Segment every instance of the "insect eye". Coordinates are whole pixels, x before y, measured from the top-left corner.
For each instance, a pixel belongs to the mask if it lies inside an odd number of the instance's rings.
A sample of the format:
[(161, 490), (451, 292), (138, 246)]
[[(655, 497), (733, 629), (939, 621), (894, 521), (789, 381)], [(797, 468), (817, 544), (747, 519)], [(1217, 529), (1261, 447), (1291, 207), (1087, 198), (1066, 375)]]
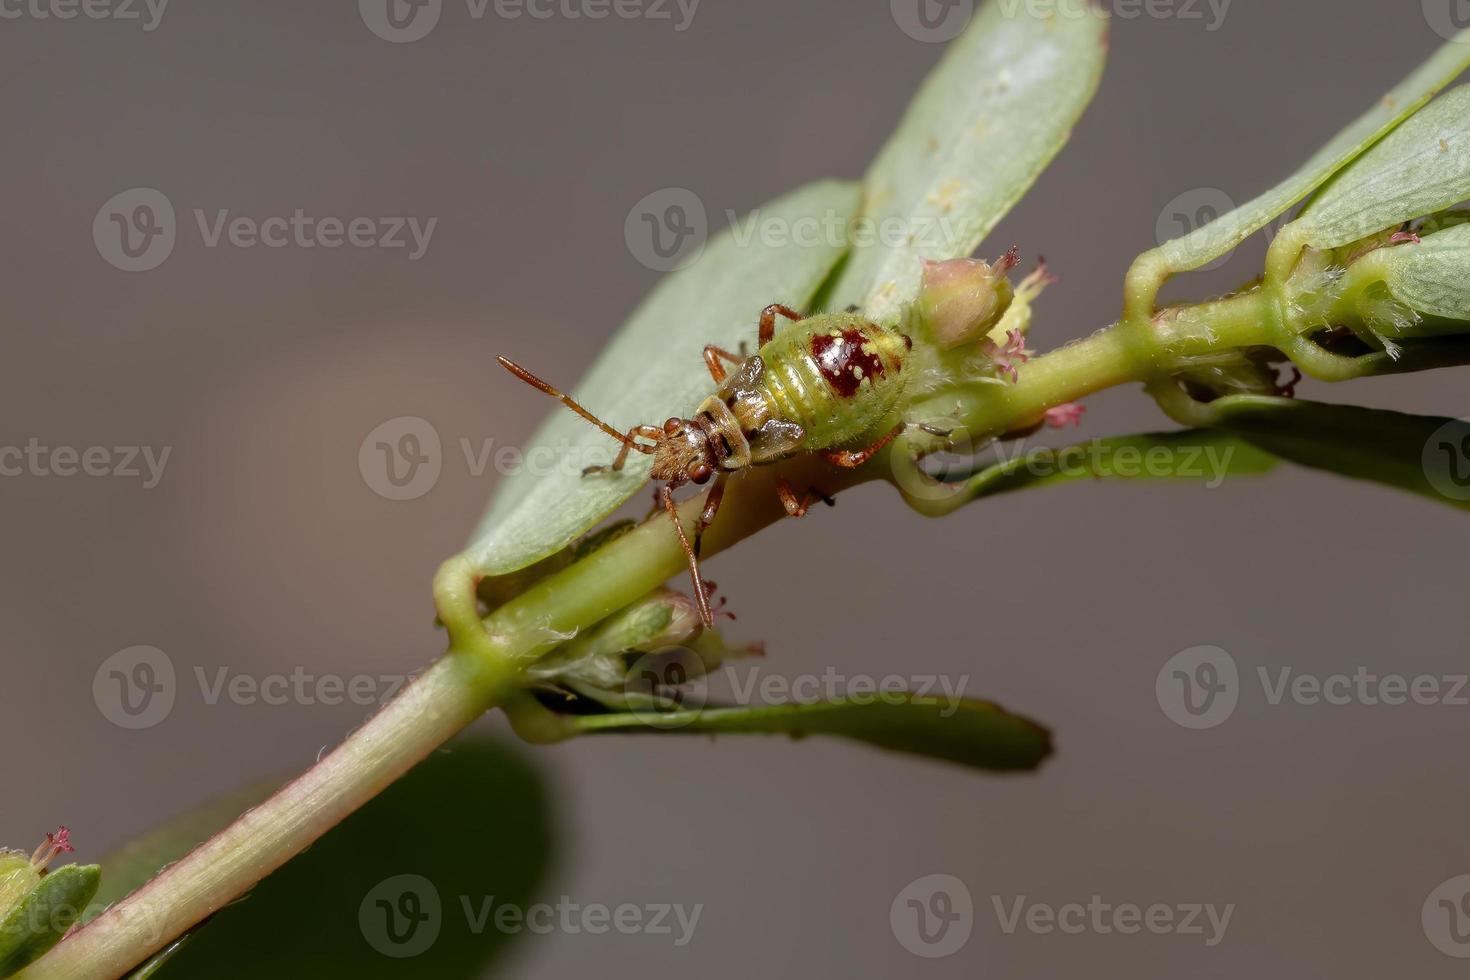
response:
[(697, 463), (689, 469), (689, 476), (692, 482), (701, 485), (707, 482), (710, 478), (712, 474), (711, 468), (707, 465), (703, 463)]
[(669, 418), (664, 424), (664, 430), (667, 434), (672, 435), (676, 433), (680, 428), (682, 424), (682, 420), (678, 418)]

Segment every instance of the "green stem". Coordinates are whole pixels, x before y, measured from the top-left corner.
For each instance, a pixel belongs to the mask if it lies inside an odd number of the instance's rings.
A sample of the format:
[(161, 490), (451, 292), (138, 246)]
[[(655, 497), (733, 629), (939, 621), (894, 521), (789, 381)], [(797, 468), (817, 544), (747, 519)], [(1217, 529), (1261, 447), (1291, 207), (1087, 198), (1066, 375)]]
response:
[(311, 769), (63, 942), (17, 977), (26, 980), (110, 980), (121, 976), (199, 922), (240, 896), (386, 787), (513, 690), (515, 673), (482, 657), (451, 650), (374, 717)]
[[(450, 652), (316, 766), (68, 939), (17, 977), (21, 980), (112, 980), (233, 900), (306, 847), (480, 715), (516, 694), (520, 670), (570, 637), (638, 599), (684, 570), (684, 559), (673, 529), (660, 512), (570, 567), (539, 582), (482, 621), (476, 598), (477, 574), (463, 555), (446, 562), (435, 581), (436, 606), (451, 638)], [(1037, 423), (1046, 409), (1109, 387), (1158, 377), (1174, 359), (1268, 340), (1271, 321), (1254, 293), (1185, 311), (1166, 311), (1148, 322), (1127, 321), (1037, 359), (1024, 367), (1018, 383), (974, 385), (930, 399), (934, 412), (952, 415), (971, 433), (997, 435)], [(890, 453), (861, 470), (835, 470), (815, 456), (750, 471), (729, 486), (719, 519), (705, 534), (703, 556), (710, 557), (786, 516), (774, 488), (778, 478), (833, 494), (853, 485), (892, 474), (906, 448), (901, 438)], [(702, 494), (680, 504), (681, 519), (691, 527), (704, 502)], [(516, 720), (534, 728), (535, 712), (520, 710)], [(562, 733), (545, 729), (540, 736), (552, 741)]]

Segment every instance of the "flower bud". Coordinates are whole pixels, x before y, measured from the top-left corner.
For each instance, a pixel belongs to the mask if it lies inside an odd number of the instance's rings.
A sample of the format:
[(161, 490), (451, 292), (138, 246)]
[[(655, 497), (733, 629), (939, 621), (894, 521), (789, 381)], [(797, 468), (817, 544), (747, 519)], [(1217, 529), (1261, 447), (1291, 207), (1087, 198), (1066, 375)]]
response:
[(1014, 293), (1006, 274), (1019, 262), (1014, 248), (994, 264), (975, 259), (959, 259), (925, 263), (918, 309), (923, 323), (935, 345), (944, 351), (978, 340), (995, 328), (1011, 305)]

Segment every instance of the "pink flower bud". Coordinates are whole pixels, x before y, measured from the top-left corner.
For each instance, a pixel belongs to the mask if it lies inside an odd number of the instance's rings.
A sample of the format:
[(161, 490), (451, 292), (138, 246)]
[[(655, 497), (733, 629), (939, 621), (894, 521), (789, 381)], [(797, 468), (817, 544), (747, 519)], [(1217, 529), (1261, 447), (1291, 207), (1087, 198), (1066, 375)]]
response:
[(995, 327), (1010, 305), (1014, 293), (1006, 275), (1019, 261), (1014, 249), (993, 265), (978, 259), (960, 259), (925, 263), (919, 303), (919, 313), (935, 344), (942, 349), (951, 349), (978, 339)]

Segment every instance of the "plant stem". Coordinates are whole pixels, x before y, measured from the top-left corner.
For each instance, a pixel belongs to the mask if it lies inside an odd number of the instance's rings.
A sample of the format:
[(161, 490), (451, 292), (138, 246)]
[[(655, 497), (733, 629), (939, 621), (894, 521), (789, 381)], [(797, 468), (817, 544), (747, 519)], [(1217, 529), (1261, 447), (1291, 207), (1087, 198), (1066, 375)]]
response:
[(301, 776), (117, 904), (17, 976), (29, 980), (111, 980), (118, 977), (233, 900), (305, 848), (415, 765), (508, 693), (514, 684), (514, 672), (476, 655), (451, 650), (345, 742)]
[[(311, 769), (18, 974), (18, 980), (113, 980), (237, 897), (310, 844), (480, 715), (516, 692), (520, 670), (551, 649), (679, 574), (685, 563), (673, 528), (657, 511), (642, 525), (531, 587), (481, 621), (475, 596), (476, 574), (464, 555), (446, 562), (435, 582), (436, 605), (451, 638), (450, 651), (364, 726)], [(1129, 320), (1028, 363), (1016, 384), (983, 383), (936, 396), (915, 408), (954, 418), (972, 435), (997, 435), (1037, 423), (1046, 409), (1116, 385), (1158, 377), (1180, 358), (1267, 341), (1269, 320), (1258, 296), (1249, 293), (1189, 310), (1167, 311), (1147, 321)], [(903, 439), (890, 452), (862, 470), (836, 470), (814, 455), (752, 470), (731, 484), (718, 519), (705, 534), (703, 555), (709, 557), (786, 516), (774, 487), (778, 478), (831, 493), (893, 473)], [(681, 521), (690, 528), (704, 503), (702, 494), (680, 504)]]

